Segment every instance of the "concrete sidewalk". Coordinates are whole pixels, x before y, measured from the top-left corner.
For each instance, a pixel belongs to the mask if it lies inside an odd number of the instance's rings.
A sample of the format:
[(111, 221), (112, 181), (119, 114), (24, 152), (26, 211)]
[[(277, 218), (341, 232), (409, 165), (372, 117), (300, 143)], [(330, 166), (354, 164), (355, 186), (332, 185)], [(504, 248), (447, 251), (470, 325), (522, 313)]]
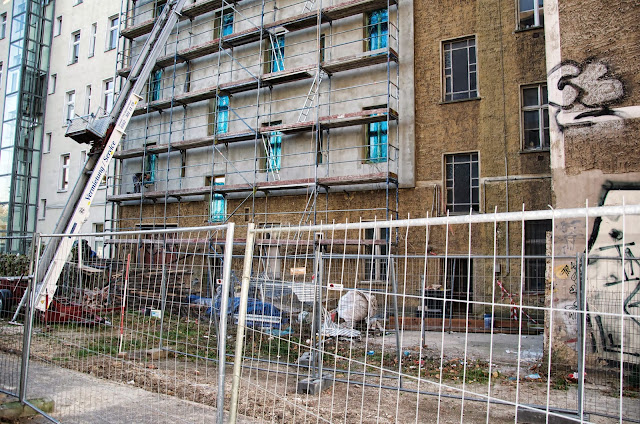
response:
[[(72, 370), (36, 362), (31, 362), (29, 370), (29, 386), (28, 399), (41, 398), (52, 398), (55, 403), (55, 409), (51, 415), (60, 422), (69, 423), (123, 423), (127, 422), (144, 424), (149, 423), (210, 423), (216, 421), (216, 408), (166, 395), (154, 393), (130, 385), (114, 383)], [(42, 417), (22, 420), (22, 422), (45, 423), (49, 421)], [(256, 421), (238, 417), (238, 423), (248, 424)], [(5, 361), (9, 355), (0, 354), (0, 361)]]

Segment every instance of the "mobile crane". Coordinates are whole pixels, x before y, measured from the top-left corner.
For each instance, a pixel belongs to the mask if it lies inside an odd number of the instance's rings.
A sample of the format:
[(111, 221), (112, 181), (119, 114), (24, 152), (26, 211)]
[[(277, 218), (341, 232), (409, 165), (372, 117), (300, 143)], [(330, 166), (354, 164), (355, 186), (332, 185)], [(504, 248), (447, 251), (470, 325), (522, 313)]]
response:
[[(89, 216), (90, 206), (102, 178), (106, 175), (108, 167), (123, 136), (137, 104), (141, 100), (140, 93), (155, 66), (156, 61), (177, 21), (186, 0), (169, 0), (157, 18), (156, 22), (119, 94), (109, 115), (90, 119), (82, 118), (75, 118), (68, 127), (65, 135), (80, 143), (88, 143), (93, 147), (65, 206), (54, 231), (55, 234), (68, 234), (68, 237), (52, 238), (43, 252), (35, 275), (36, 287), (35, 308), (45, 313), (56, 292), (60, 275), (73, 246), (72, 234), (76, 234)], [(13, 317), (14, 322), (26, 296), (26, 291)]]

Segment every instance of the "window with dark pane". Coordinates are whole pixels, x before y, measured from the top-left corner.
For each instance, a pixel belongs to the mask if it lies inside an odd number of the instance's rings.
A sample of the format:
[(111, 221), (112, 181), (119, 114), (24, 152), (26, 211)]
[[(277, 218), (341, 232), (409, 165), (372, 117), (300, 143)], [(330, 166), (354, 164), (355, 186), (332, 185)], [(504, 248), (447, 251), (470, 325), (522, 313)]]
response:
[(475, 37), (443, 43), (444, 85), (444, 100), (449, 101), (473, 98), (477, 98), (477, 69)]
[(531, 292), (544, 292), (545, 288), (546, 252), (546, 234), (551, 231), (551, 220), (535, 220), (525, 222), (525, 290)]
[(447, 155), (445, 158), (445, 168), (446, 178), (445, 178), (447, 210), (451, 213), (469, 213), (470, 211), (479, 212), (479, 174), (478, 153), (466, 153), (464, 154)]
[(518, 25), (518, 29), (525, 29), (539, 27), (543, 26), (544, 22), (543, 4), (543, 0), (518, 0), (518, 15), (519, 20)]
[(523, 150), (544, 150), (549, 149), (550, 142), (547, 86), (543, 84), (528, 86), (522, 88), (522, 128)]

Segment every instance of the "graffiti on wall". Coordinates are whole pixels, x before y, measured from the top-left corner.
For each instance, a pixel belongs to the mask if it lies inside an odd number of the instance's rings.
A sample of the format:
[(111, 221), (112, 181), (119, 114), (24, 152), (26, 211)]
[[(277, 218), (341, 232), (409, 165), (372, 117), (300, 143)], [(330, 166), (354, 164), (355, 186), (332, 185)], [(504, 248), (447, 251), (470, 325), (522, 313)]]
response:
[[(625, 361), (640, 363), (640, 216), (628, 216), (624, 219), (620, 216), (598, 218), (595, 222), (589, 241), (589, 258), (587, 266), (585, 286), (588, 312), (588, 330), (593, 348), (602, 358), (620, 361), (622, 352)], [(609, 189), (604, 193), (602, 205), (622, 205), (624, 199), (627, 204), (640, 203), (640, 189)]]
[(624, 119), (628, 118), (627, 112), (621, 109), (614, 109), (613, 106), (624, 100), (627, 92), (624, 82), (612, 72), (609, 65), (598, 59), (592, 58), (586, 60), (582, 63), (570, 60), (564, 61), (552, 68), (548, 74), (550, 86), (555, 86), (560, 93), (554, 96), (553, 91), (549, 100), (549, 107), (554, 110), (554, 116), (559, 129), (563, 131), (567, 125), (576, 124), (584, 124), (589, 125), (595, 123), (597, 118), (607, 117), (611, 119), (619, 118)]

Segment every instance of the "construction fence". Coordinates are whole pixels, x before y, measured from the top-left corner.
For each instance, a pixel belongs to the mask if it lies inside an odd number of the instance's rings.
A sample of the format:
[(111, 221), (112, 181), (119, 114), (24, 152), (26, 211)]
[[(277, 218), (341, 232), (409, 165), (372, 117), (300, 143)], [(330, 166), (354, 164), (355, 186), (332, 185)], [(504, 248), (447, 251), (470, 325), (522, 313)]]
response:
[[(204, 422), (536, 422), (561, 419), (565, 422), (640, 422), (640, 288), (636, 255), (640, 206), (605, 206), (593, 208), (465, 215), (401, 220), (295, 226), (250, 223), (246, 228), (227, 225), (73, 235), (75, 246), (54, 289), (41, 287), (31, 277), (38, 264), (40, 249), (34, 249), (28, 271), (22, 277), (2, 278), (2, 320), (0, 324), (0, 392), (37, 407), (51, 422)], [(55, 236), (39, 236), (32, 245), (38, 246)]]

